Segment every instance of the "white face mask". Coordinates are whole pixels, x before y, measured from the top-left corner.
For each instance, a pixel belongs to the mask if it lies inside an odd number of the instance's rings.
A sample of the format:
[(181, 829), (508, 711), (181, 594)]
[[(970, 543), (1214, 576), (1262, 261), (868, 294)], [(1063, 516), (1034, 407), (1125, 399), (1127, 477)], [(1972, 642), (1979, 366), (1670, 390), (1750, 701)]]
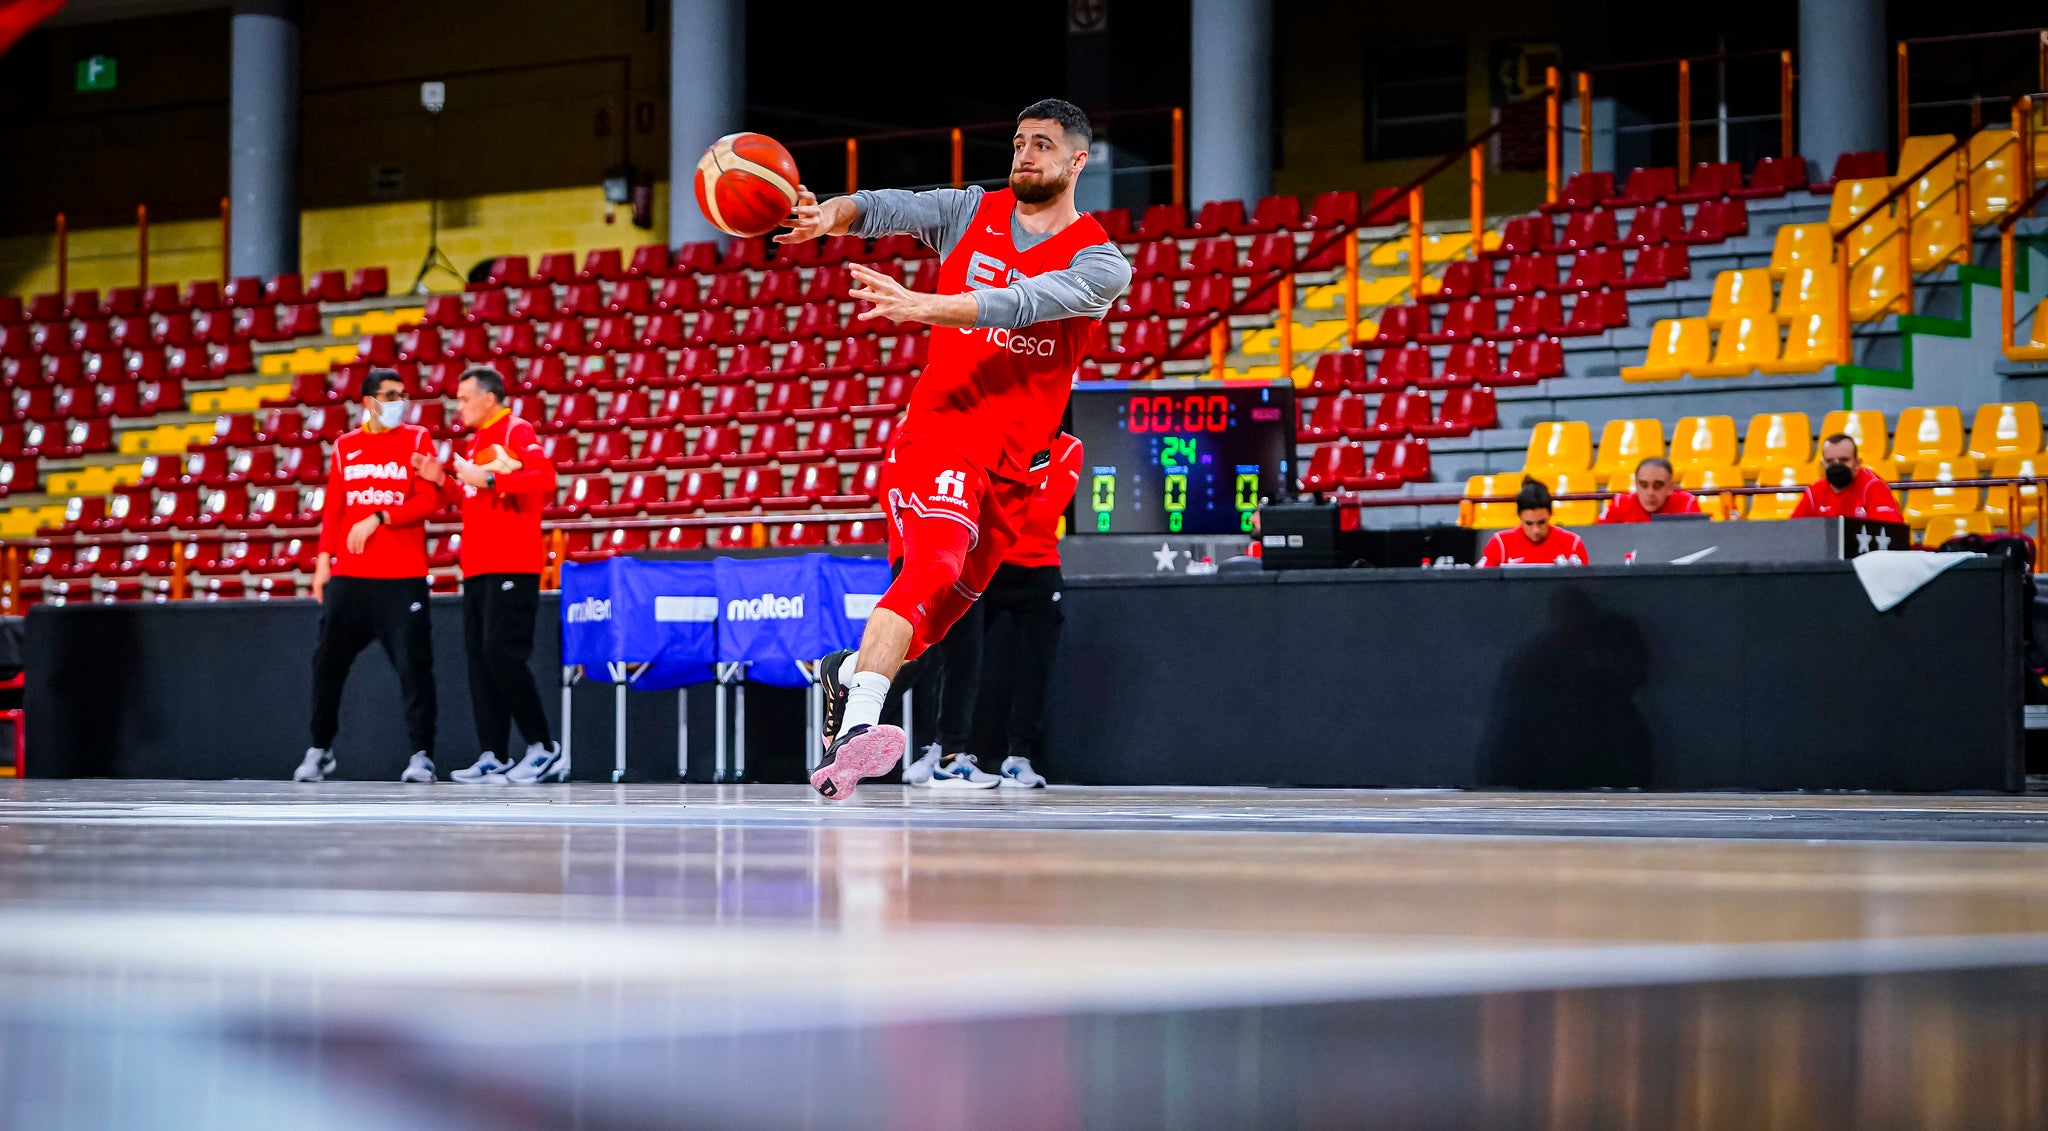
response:
[(387, 429), (396, 428), (404, 422), (409, 405), (407, 401), (386, 402), (380, 401), (376, 403), (377, 408), (376, 415), (381, 426)]

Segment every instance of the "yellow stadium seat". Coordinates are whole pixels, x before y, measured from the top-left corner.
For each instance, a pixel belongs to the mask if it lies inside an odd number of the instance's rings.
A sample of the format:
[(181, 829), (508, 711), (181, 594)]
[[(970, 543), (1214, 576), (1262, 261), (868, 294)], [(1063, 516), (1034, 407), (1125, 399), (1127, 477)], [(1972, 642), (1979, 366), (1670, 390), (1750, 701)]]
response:
[(1966, 225), (1963, 220), (1960, 197), (1952, 195), (1936, 202), (1915, 215), (1911, 231), (1912, 267), (1917, 272), (1931, 271), (1953, 262), (1960, 262), (1965, 254)]
[(1711, 362), (1692, 368), (1695, 377), (1735, 377), (1751, 375), (1766, 364), (1777, 362), (1780, 358), (1779, 324), (1775, 316), (1766, 311), (1738, 316), (1725, 324), (1719, 330)]
[[(2031, 318), (2029, 331), (2023, 343), (2017, 344), (2006, 353), (2011, 360), (2032, 361), (2048, 360), (2048, 298), (2044, 298), (2035, 308)], [(2048, 150), (2048, 143), (2044, 143), (2043, 148)], [(2020, 336), (2015, 332), (2016, 343)]]
[(1680, 486), (1699, 495), (1699, 503), (1702, 511), (1717, 521), (1726, 519), (1731, 511), (1738, 517), (1743, 513), (1742, 496), (1709, 493), (1713, 488), (1745, 486), (1743, 472), (1735, 466), (1703, 464), (1689, 468), (1680, 478)]
[[(1554, 504), (1552, 518), (1553, 523), (1566, 527), (1591, 525), (1596, 522), (1602, 505), (1601, 500), (1561, 500)], [(1588, 493), (1599, 490), (1596, 472), (1590, 471), (1555, 471), (1543, 479), (1554, 495)]]
[(1898, 217), (1895, 203), (1878, 207), (1878, 203), (1891, 189), (1890, 182), (1880, 178), (1845, 180), (1837, 183), (1830, 205), (1829, 225), (1830, 231), (1840, 231), (1853, 223), (1858, 224), (1846, 241), (1851, 264), (1859, 264), (1888, 245), (1897, 229)]
[(1631, 476), (1636, 465), (1642, 458), (1665, 455), (1666, 445), (1662, 422), (1654, 419), (1611, 420), (1604, 426), (1593, 468), (1603, 476)]
[[(1866, 462), (1885, 459), (1889, 453), (1889, 434), (1883, 415), (1878, 410), (1837, 410), (1829, 412), (1822, 420), (1818, 435), (1822, 441), (1833, 435), (1847, 435), (1857, 443), (1859, 456)], [(1816, 461), (1819, 454), (1816, 449)]]
[[(1907, 490), (1902, 506), (1907, 524), (1916, 527), (1924, 526), (1934, 515), (1975, 512), (1983, 509), (1984, 488), (1975, 486), (1943, 486)], [(1976, 461), (1965, 456), (1952, 459), (1924, 459), (1913, 464), (1911, 475), (1915, 481), (1947, 482), (1979, 478), (1979, 469)]]
[(1474, 476), (1468, 479), (1464, 494), (1467, 501), (1461, 501), (1459, 509), (1460, 525), (1484, 529), (1497, 529), (1515, 526), (1520, 521), (1513, 502), (1475, 503), (1468, 500), (1493, 496), (1512, 497), (1520, 490), (1525, 480), (1523, 473), (1517, 471)]
[(1541, 479), (1554, 471), (1583, 471), (1592, 467), (1592, 449), (1589, 426), (1583, 420), (1539, 423), (1533, 430), (1525, 458), (1524, 473)]
[(1931, 516), (1922, 537), (1921, 544), (1931, 549), (1937, 548), (1950, 539), (1969, 533), (1988, 534), (1999, 528), (1992, 515), (1984, 512), (1967, 512)]
[(1803, 267), (1830, 269), (1834, 258), (1829, 224), (1823, 223), (1783, 225), (1778, 229), (1768, 270), (1774, 278), (1784, 278), (1790, 271)]
[(1717, 274), (1706, 322), (1710, 328), (1717, 328), (1730, 319), (1741, 315), (1766, 313), (1772, 309), (1773, 299), (1770, 272), (1764, 268), (1725, 270)]
[(1901, 272), (1893, 247), (1887, 247), (1857, 264), (1852, 274), (1850, 296), (1851, 318), (1858, 322), (1874, 321), (1889, 313), (1895, 313), (1901, 296)]
[[(1835, 314), (1831, 311), (1803, 313), (1789, 320), (1786, 339), (1778, 361), (1761, 363), (1759, 367), (1765, 374), (1794, 374), (1815, 372), (1838, 361), (1839, 344)], [(1831, 304), (1833, 287), (1829, 286)]]
[(1644, 364), (1638, 367), (1622, 367), (1619, 375), (1627, 381), (1656, 381), (1676, 379), (1695, 367), (1708, 363), (1710, 336), (1706, 318), (1662, 319), (1654, 325)]
[(2014, 136), (2009, 127), (1996, 126), (1984, 128), (1972, 136), (1968, 150), (1970, 165), (1970, 208), (1973, 225), (1985, 225), (1998, 220), (2025, 194), (2019, 189), (2018, 154)]
[(1836, 310), (1836, 274), (1830, 265), (1803, 266), (1790, 270), (1785, 274), (1775, 309), (1780, 319), (1789, 323), (1802, 316), (1815, 313), (1832, 316)]
[[(1984, 509), (1999, 527), (2008, 528), (2010, 524), (2009, 506), (2013, 489), (2019, 493), (2019, 520), (2022, 525), (2029, 523), (2039, 514), (2039, 488), (2033, 484), (2021, 484), (2017, 488), (1999, 487), (1987, 488)], [(1993, 462), (1989, 478), (2024, 479), (2048, 475), (2048, 457), (2034, 455), (2001, 457)]]
[(1972, 427), (1966, 454), (1980, 460), (1994, 460), (2002, 457), (2034, 455), (2042, 450), (2042, 429), (2039, 406), (2036, 402), (1989, 403), (1978, 408)]
[(1789, 464), (1807, 464), (1815, 459), (1810, 421), (1806, 413), (1765, 413), (1752, 416), (1743, 445), (1739, 468), (1750, 475), (1760, 474), (1764, 469)]
[[(1937, 154), (1955, 143), (1956, 139), (1952, 134), (1908, 136), (1902, 143), (1892, 180), (1894, 184), (1901, 178), (1917, 171), (1934, 159)], [(1948, 168), (1946, 162), (1941, 168)]]
[(1893, 459), (1908, 465), (1930, 460), (1947, 460), (1961, 457), (1965, 445), (1959, 409), (1953, 406), (1907, 408), (1900, 413), (1893, 435), (1890, 452)]
[(1690, 468), (1702, 466), (1733, 465), (1737, 464), (1737, 444), (1733, 418), (1726, 416), (1691, 416), (1679, 420), (1672, 435), (1669, 459), (1681, 476)]
[(1802, 497), (1807, 487), (1819, 478), (1817, 467), (1813, 465), (1789, 465), (1766, 469), (1757, 477), (1757, 486), (1780, 486), (1787, 490), (1770, 494), (1751, 496), (1747, 516), (1753, 520), (1775, 520), (1788, 518)]

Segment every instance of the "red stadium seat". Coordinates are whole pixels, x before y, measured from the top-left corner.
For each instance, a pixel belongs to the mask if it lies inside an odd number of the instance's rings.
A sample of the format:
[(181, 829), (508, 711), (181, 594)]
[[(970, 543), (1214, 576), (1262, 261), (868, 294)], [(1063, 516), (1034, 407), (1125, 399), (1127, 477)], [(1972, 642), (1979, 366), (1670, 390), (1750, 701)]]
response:
[(1740, 164), (1736, 162), (1696, 162), (1686, 187), (1666, 194), (1665, 199), (1674, 204), (1697, 203), (1720, 198), (1742, 188), (1742, 177)]
[(705, 427), (698, 431), (689, 447), (688, 454), (676, 460), (674, 466), (689, 468), (705, 467), (727, 462), (740, 445), (737, 426), (720, 424)]
[(1660, 287), (1672, 281), (1690, 277), (1689, 250), (1684, 244), (1666, 244), (1661, 246), (1646, 248), (1638, 253), (1622, 283), (1623, 287), (1629, 289)]
[(1397, 346), (1415, 340), (1418, 335), (1428, 331), (1430, 321), (1426, 309), (1418, 305), (1394, 305), (1384, 309), (1376, 333), (1364, 344), (1375, 348)]
[(1408, 345), (1384, 351), (1370, 377), (1360, 388), (1370, 391), (1388, 391), (1416, 385), (1432, 376), (1432, 361), (1428, 348), (1420, 345)]
[(1676, 170), (1668, 166), (1638, 167), (1630, 171), (1624, 191), (1608, 198), (1604, 203), (1610, 207), (1644, 207), (1663, 201), (1677, 191)]
[(1430, 454), (1426, 441), (1411, 439), (1388, 439), (1379, 445), (1361, 486), (1367, 489), (1395, 489), (1407, 483), (1425, 481), (1431, 477)]
[(1773, 198), (1783, 196), (1789, 191), (1807, 187), (1808, 175), (1805, 158), (1796, 156), (1783, 157), (1767, 157), (1759, 159), (1753, 170), (1747, 187), (1730, 188), (1728, 195), (1738, 199)]
[(297, 273), (284, 273), (270, 277), (266, 285), (266, 293), (270, 301), (282, 305), (296, 305), (309, 303), (309, 297), (306, 292), (301, 275)]
[(1313, 229), (1323, 229), (1356, 224), (1359, 218), (1359, 201), (1357, 193), (1352, 191), (1319, 192), (1312, 203), (1304, 226)]
[(1415, 340), (1423, 344), (1438, 345), (1466, 342), (1491, 335), (1497, 328), (1495, 301), (1491, 299), (1474, 298), (1454, 303), (1446, 308), (1442, 325), (1436, 330), (1419, 333)]
[(1456, 260), (1446, 265), (1439, 291), (1423, 296), (1423, 302), (1431, 304), (1452, 302), (1466, 299), (1478, 294), (1491, 283), (1491, 265), (1469, 260)]
[(358, 268), (350, 285), (352, 297), (357, 299), (379, 297), (388, 294), (388, 272), (384, 266)]
[(1685, 220), (1682, 208), (1675, 205), (1652, 205), (1638, 208), (1631, 221), (1627, 235), (1620, 240), (1620, 246), (1642, 248), (1682, 239), (1685, 234)]
[(1554, 336), (1516, 342), (1511, 348), (1501, 376), (1493, 383), (1499, 386), (1534, 385), (1546, 377), (1561, 376), (1564, 372), (1562, 345)]
[(1446, 394), (1435, 422), (1413, 429), (1416, 436), (1428, 438), (1462, 437), (1478, 429), (1494, 427), (1497, 423), (1497, 410), (1494, 392), (1489, 388), (1464, 387), (1450, 390)]
[(1333, 395), (1344, 390), (1361, 390), (1364, 386), (1366, 368), (1364, 352), (1354, 349), (1345, 349), (1322, 354), (1317, 358), (1310, 382), (1302, 391), (1305, 395), (1314, 396)]
[(1365, 427), (1365, 398), (1346, 394), (1322, 396), (1317, 401), (1307, 420), (1297, 427), (1297, 443), (1313, 443), (1341, 439)]
[(1497, 347), (1491, 342), (1477, 342), (1451, 346), (1443, 368), (1426, 383), (1419, 383), (1422, 388), (1458, 388), (1476, 384), (1487, 385), (1493, 384), (1499, 373), (1499, 355)]
[(1148, 207), (1144, 213), (1135, 237), (1139, 241), (1185, 238), (1197, 234), (1188, 219), (1186, 206), (1174, 204), (1156, 204)]
[(1561, 289), (1568, 291), (1589, 291), (1620, 284), (1624, 274), (1620, 250), (1612, 248), (1582, 251), (1574, 255), (1570, 272)]
[(1544, 204), (1541, 209), (1547, 212), (1587, 210), (1598, 206), (1606, 199), (1615, 195), (1614, 179), (1612, 172), (1583, 172), (1573, 174), (1568, 178), (1557, 202)]
[(1346, 442), (1326, 445), (1314, 449), (1301, 480), (1301, 490), (1313, 493), (1330, 493), (1363, 483), (1365, 476), (1365, 449), (1358, 444)]
[(1550, 252), (1575, 251), (1611, 246), (1619, 242), (1614, 213), (1603, 209), (1575, 212), (1567, 216), (1562, 233), (1544, 244), (1542, 250)]
[(1380, 398), (1379, 405), (1370, 422), (1346, 433), (1351, 439), (1374, 439), (1397, 438), (1407, 435), (1418, 424), (1426, 425), (1432, 422), (1433, 414), (1431, 398), (1427, 393), (1418, 391), (1387, 392)]
[(1673, 242), (1692, 244), (1704, 244), (1719, 243), (1728, 238), (1746, 235), (1748, 231), (1747, 205), (1742, 199), (1708, 201), (1698, 205), (1692, 222)]
[[(1830, 195), (1839, 181), (1881, 178), (1887, 178), (1890, 173), (1888, 157), (1884, 150), (1843, 153), (1837, 158), (1831, 177), (1826, 181), (1812, 183), (1809, 187), (1811, 192), (1817, 195)], [(1911, 170), (1901, 170), (1902, 174)]]

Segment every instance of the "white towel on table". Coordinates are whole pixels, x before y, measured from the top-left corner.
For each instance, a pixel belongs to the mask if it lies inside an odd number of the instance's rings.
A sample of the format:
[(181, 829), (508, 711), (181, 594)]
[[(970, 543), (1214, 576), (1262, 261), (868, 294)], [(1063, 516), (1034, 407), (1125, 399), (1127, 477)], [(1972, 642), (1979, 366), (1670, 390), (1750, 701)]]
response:
[(1881, 613), (1893, 608), (1941, 573), (1964, 560), (1986, 556), (1974, 553), (1938, 553), (1922, 551), (1895, 551), (1879, 550), (1865, 553), (1852, 559), (1853, 566), (1876, 610)]

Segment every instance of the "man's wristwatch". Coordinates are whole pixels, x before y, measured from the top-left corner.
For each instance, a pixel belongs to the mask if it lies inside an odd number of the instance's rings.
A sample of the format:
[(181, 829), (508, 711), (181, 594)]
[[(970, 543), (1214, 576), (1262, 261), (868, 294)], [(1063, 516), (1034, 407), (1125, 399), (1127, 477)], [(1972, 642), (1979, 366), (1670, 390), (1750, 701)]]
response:
[(485, 478), (485, 486), (486, 490), (495, 490), (496, 476), (496, 472), (487, 472)]
[(374, 516), (377, 520), (380, 526), (388, 524), (389, 520), (388, 513), (384, 511), (380, 510), (374, 513)]

